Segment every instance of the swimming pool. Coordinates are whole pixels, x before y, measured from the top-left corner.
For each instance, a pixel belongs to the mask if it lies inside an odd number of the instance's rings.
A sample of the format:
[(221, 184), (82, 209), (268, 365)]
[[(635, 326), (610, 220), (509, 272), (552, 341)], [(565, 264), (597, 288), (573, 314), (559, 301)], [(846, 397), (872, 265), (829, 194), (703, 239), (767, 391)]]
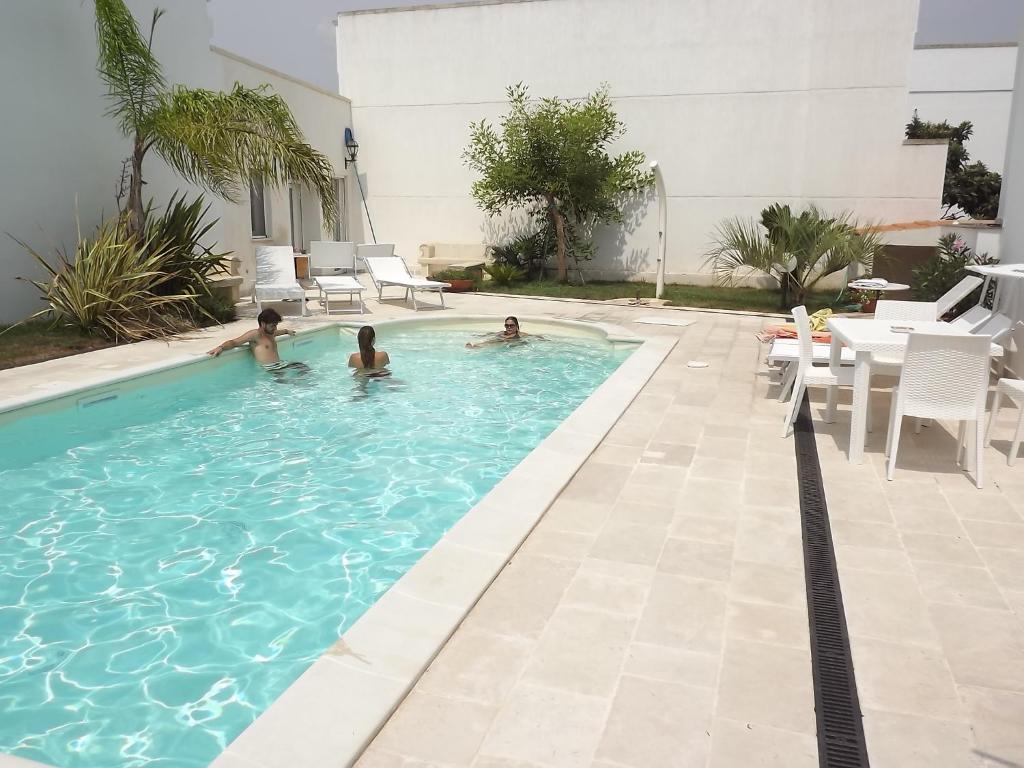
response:
[(395, 380), (355, 384), (343, 364), (355, 340), (334, 330), (302, 339), (283, 356), (310, 362), (313, 374), (279, 383), (240, 354), (164, 385), (103, 389), (65, 407), (0, 426), (0, 476), (8, 509), (0, 523), (0, 750), (62, 766), (160, 765), (205, 766), (466, 512), (626, 359), (630, 351), (593, 338), (561, 338), (510, 348), (465, 351), (466, 330), (396, 330), (381, 330), (379, 343), (394, 359)]

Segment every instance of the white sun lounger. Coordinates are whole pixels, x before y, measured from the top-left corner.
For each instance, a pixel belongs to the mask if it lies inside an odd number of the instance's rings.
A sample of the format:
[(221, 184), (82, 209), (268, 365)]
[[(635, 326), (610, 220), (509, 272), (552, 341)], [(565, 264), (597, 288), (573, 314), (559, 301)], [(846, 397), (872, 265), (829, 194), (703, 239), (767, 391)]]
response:
[[(338, 310), (343, 311), (357, 312), (362, 315), (365, 310), (365, 304), (363, 300), (362, 293), (366, 288), (355, 278), (351, 276), (316, 276), (314, 281), (320, 292), (320, 300), (323, 304), (328, 315), (332, 312), (329, 303), (331, 294), (347, 294), (351, 303), (353, 303), (353, 308), (348, 310)], [(358, 298), (358, 308), (354, 304), (354, 296)]]
[[(329, 316), (331, 310), (329, 301), (331, 294), (347, 294), (352, 307), (349, 311), (364, 313), (365, 309), (362, 294), (364, 287), (355, 277), (339, 274), (344, 271), (355, 273), (356, 245), (350, 242), (315, 241), (310, 243), (310, 268), (311, 276), (314, 271), (320, 273), (313, 275), (313, 280), (320, 292), (320, 300)], [(359, 303), (357, 308), (353, 301), (357, 295)]]
[(439, 294), (442, 308), (445, 307), (443, 290), (451, 284), (418, 277), (411, 275), (406, 264), (400, 256), (390, 255), (364, 255), (364, 246), (359, 246), (358, 253), (365, 265), (372, 281), (378, 292), (378, 299), (382, 300), (382, 289), (387, 286), (395, 286), (405, 288), (407, 301), (411, 293), (414, 309), (419, 310), (415, 294), (416, 290), (435, 291)]
[(961, 301), (971, 294), (977, 288), (982, 285), (983, 281), (981, 277), (971, 275), (965, 277), (936, 301), (938, 318), (941, 318)]
[(311, 277), (315, 270), (320, 274), (336, 276), (340, 273), (356, 273), (356, 245), (352, 242), (326, 241), (311, 241), (310, 245), (309, 262)]
[(257, 246), (255, 254), (256, 268), (256, 278), (253, 289), (252, 300), (257, 303), (257, 310), (262, 312), (262, 301), (296, 300), (300, 302), (302, 315), (306, 315), (306, 291), (296, 280), (294, 256), (292, 246)]

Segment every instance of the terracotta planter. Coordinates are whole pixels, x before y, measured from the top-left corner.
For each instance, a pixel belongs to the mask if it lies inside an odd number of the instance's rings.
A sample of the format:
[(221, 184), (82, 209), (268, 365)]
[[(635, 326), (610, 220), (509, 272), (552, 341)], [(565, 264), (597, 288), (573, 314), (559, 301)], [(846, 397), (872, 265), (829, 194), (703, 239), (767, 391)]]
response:
[(866, 303), (861, 305), (860, 311), (863, 313), (874, 313), (876, 309), (877, 299), (872, 299)]
[(450, 284), (450, 288), (444, 289), (449, 292), (466, 292), (474, 290), (475, 284), (472, 279), (447, 279), (442, 281)]

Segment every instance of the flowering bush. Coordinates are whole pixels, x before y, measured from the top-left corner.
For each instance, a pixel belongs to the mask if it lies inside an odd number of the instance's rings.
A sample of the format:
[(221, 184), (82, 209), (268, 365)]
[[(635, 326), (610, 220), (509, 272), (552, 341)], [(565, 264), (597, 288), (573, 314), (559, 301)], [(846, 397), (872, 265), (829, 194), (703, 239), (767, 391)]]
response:
[[(987, 264), (994, 261), (985, 254), (977, 255), (957, 233), (952, 233), (939, 238), (936, 256), (913, 270), (912, 286), (916, 299), (922, 301), (935, 301), (949, 290), (968, 274), (967, 267), (972, 265)], [(957, 314), (978, 302), (980, 287), (954, 308), (951, 313)]]

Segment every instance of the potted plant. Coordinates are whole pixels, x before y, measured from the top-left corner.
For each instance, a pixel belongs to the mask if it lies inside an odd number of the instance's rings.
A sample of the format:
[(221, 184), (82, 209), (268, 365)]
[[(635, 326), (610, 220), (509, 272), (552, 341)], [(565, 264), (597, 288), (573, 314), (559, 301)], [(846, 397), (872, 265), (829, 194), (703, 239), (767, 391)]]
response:
[(859, 290), (853, 290), (851, 293), (851, 303), (859, 305), (861, 313), (874, 313), (876, 308), (877, 300), (877, 295), (875, 292)]
[(476, 286), (476, 282), (473, 277), (466, 269), (460, 268), (448, 268), (432, 275), (432, 279), (451, 284), (447, 290), (451, 292), (465, 292), (474, 290)]

